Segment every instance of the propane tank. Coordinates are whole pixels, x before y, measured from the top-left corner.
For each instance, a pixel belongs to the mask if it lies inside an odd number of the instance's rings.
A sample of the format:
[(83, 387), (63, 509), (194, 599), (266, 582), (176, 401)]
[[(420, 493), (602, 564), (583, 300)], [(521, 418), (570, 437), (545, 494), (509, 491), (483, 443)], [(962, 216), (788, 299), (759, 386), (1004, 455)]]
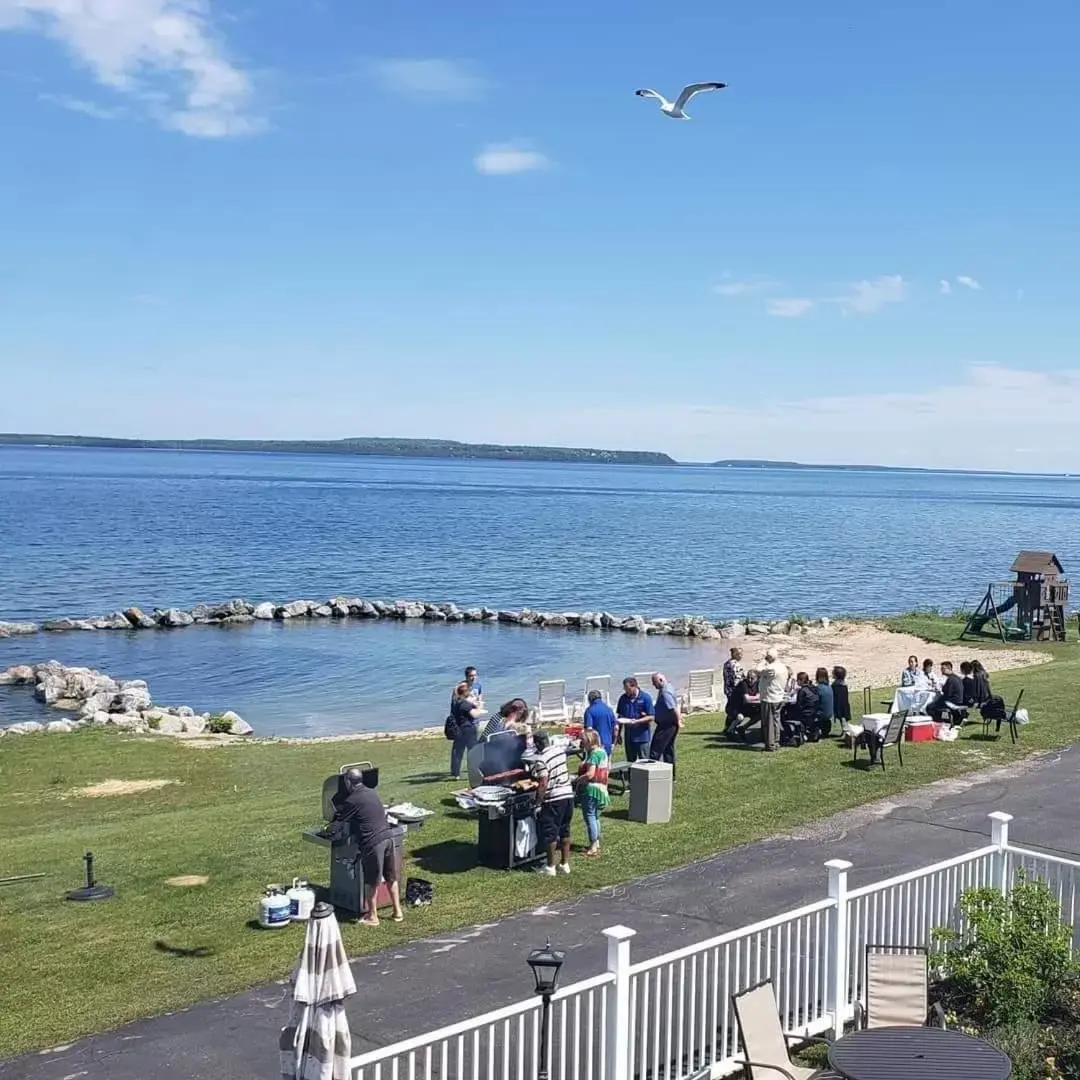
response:
[(307, 881), (299, 878), (294, 878), (291, 886), (285, 894), (290, 902), (290, 916), (293, 921), (307, 921), (310, 917), (316, 900), (315, 893), (310, 887)]
[(259, 903), (259, 915), (258, 920), (260, 927), (267, 929), (278, 928), (289, 925), (291, 916), (291, 903), (280, 885), (268, 885)]

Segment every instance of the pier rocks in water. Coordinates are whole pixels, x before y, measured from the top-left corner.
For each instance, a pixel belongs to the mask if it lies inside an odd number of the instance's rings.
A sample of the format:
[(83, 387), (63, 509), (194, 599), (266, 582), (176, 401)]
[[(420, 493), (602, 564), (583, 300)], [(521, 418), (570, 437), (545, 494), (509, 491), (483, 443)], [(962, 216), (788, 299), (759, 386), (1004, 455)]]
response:
[(110, 726), (139, 733), (157, 733), (165, 735), (199, 735), (209, 730), (220, 735), (250, 735), (253, 728), (234, 712), (229, 711), (213, 716), (207, 713), (198, 716), (189, 706), (170, 707), (154, 705), (146, 682), (141, 680), (118, 681), (103, 673), (86, 667), (68, 667), (54, 660), (35, 665), (17, 665), (0, 673), (0, 685), (17, 686), (33, 686), (35, 697), (47, 706), (75, 714), (71, 717), (45, 722), (29, 721), (0, 728), (0, 735), (41, 734), (67, 734), (89, 725)]
[(458, 623), (499, 623), (526, 627), (664, 635), (715, 641), (736, 639), (749, 635), (794, 635), (829, 625), (829, 619), (806, 619), (800, 616), (770, 622), (755, 620), (715, 620), (703, 615), (652, 617), (640, 613), (616, 614), (606, 611), (548, 611), (471, 606), (463, 609), (452, 602), (399, 599), (388, 601), (343, 594), (324, 600), (265, 601), (256, 604), (240, 598), (221, 603), (200, 603), (189, 609), (173, 607), (155, 610), (151, 616), (136, 606), (94, 619), (58, 618), (39, 624), (0, 621), (0, 638), (45, 631), (177, 629), (193, 625), (226, 627), (270, 620), (361, 619)]

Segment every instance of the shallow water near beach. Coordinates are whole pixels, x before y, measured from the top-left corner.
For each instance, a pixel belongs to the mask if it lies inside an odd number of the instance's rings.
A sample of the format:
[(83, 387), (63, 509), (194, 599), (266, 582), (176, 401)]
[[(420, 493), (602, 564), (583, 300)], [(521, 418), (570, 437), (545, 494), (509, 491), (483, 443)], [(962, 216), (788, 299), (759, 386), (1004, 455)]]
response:
[[(948, 608), (975, 603), (989, 580), (1003, 580), (1018, 549), (1055, 549), (1068, 570), (1080, 565), (1080, 482), (1072, 479), (873, 471), (760, 470), (401, 460), (330, 456), (0, 448), (0, 620), (98, 614), (134, 603), (150, 608), (245, 596), (253, 601), (324, 598), (337, 593), (562, 610), (602, 609), (658, 615), (700, 613), (718, 618), (889, 612), (930, 605)], [(238, 711), (263, 734), (322, 735), (442, 724), (450, 687), (468, 662), (480, 667), (489, 702), (520, 694), (532, 700), (540, 677), (564, 678), (574, 692), (588, 675), (664, 669), (679, 682), (691, 668), (715, 665), (724, 655), (719, 645), (675, 639), (494, 626), (322, 621), (143, 633), (99, 632), (0, 640), (0, 666), (54, 658), (148, 681), (156, 701)], [(11, 722), (37, 712), (28, 694), (0, 697), (0, 718)]]

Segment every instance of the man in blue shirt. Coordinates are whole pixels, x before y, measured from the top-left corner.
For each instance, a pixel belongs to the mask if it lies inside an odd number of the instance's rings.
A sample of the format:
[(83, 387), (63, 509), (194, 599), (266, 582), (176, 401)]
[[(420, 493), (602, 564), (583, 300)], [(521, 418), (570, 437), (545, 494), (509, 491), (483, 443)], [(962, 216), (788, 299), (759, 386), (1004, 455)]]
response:
[(584, 713), (584, 728), (595, 730), (599, 737), (601, 745), (610, 759), (615, 739), (617, 723), (615, 713), (603, 699), (599, 690), (589, 690), (588, 697), (588, 705)]
[(623, 682), (624, 692), (617, 701), (616, 711), (620, 727), (620, 735), (625, 747), (627, 761), (632, 762), (649, 757), (652, 734), (651, 729), (651, 721), (653, 713), (653, 703), (651, 697), (639, 687), (637, 680), (628, 676)]
[(657, 694), (655, 712), (655, 733), (653, 737), (649, 757), (655, 761), (663, 761), (672, 765), (672, 780), (675, 776), (675, 744), (678, 734), (684, 723), (675, 694), (663, 674), (655, 673), (652, 677), (652, 682)]

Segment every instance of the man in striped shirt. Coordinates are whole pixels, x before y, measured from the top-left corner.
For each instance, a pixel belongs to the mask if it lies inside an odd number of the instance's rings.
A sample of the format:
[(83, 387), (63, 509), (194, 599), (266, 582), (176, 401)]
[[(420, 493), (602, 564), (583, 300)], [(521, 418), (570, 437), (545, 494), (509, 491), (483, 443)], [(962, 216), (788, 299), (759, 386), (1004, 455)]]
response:
[(533, 739), (536, 753), (537, 801), (539, 808), (537, 819), (537, 834), (539, 847), (546, 850), (546, 863), (539, 872), (547, 876), (554, 876), (558, 873), (569, 875), (570, 831), (574, 806), (574, 791), (568, 768), (566, 754), (562, 748), (551, 746), (546, 732), (537, 732)]

